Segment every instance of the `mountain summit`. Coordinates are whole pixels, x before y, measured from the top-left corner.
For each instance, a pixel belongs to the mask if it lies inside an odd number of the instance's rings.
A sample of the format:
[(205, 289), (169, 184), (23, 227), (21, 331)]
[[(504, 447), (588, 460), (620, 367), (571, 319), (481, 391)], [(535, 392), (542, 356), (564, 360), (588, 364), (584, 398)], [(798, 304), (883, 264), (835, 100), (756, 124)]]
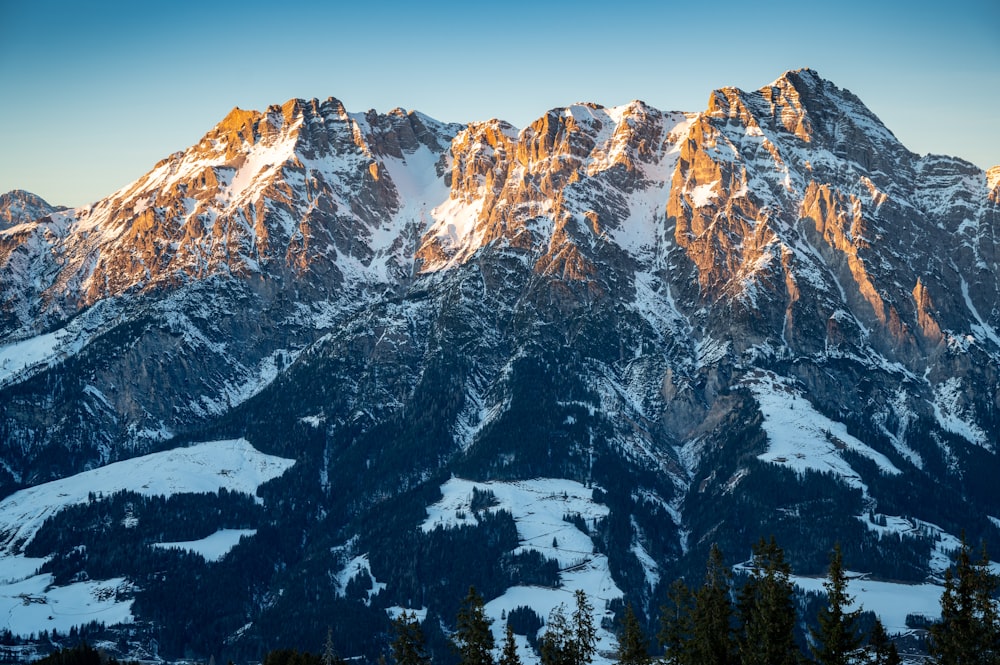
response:
[[(522, 130), (498, 120), (455, 126), (408, 111), (350, 113), (336, 100), (292, 100), (261, 112), (235, 109), (195, 145), (164, 160), (135, 182), (91, 206), (63, 211), (40, 207), (0, 233), (0, 492), (0, 516), (31, 486), (147, 454), (163, 455), (196, 441), (244, 441), (262, 454), (296, 461), (257, 490), (261, 504), (220, 493), (199, 509), (131, 494), (78, 506), (80, 524), (100, 524), (101, 542), (53, 516), (49, 527), (6, 544), (6, 557), (38, 556), (58, 585), (121, 578), (126, 613), (155, 635), (164, 655), (258, 654), (262, 646), (295, 642), (317, 650), (332, 621), (340, 653), (374, 657), (389, 616), (411, 607), (447, 622), (472, 583), (497, 620), (518, 608), (524, 638), (564, 592), (582, 588), (601, 599), (595, 612), (609, 623), (624, 599), (652, 618), (673, 578), (697, 570), (714, 542), (737, 564), (762, 535), (776, 535), (801, 582), (822, 571), (835, 540), (849, 565), (905, 595), (936, 589), (958, 536), (999, 544), (1000, 314), (997, 178), (958, 158), (909, 152), (858, 98), (809, 70), (799, 69), (754, 92), (721, 87), (701, 113), (662, 112), (638, 101), (614, 108), (588, 103), (550, 110)], [(245, 537), (212, 562), (155, 545), (207, 537), (217, 529), (241, 530)], [(561, 517), (556, 537), (538, 539), (538, 514)], [(167, 516), (190, 531), (172, 538), (152, 527)], [(883, 621), (898, 632), (905, 623), (886, 609)], [(195, 611), (177, 597), (205, 599)]]
[(0, 196), (0, 231), (22, 223), (27, 223), (44, 216), (63, 209), (49, 204), (43, 199), (34, 194), (21, 190), (14, 190)]

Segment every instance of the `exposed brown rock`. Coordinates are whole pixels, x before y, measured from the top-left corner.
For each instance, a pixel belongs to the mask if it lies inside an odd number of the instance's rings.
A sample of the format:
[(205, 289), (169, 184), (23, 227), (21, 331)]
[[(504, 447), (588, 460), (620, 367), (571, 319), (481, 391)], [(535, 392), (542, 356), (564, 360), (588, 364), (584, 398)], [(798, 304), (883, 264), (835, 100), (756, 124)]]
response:
[(988, 169), (986, 173), (987, 185), (987, 189), (990, 190), (991, 196), (996, 196), (1000, 183), (1000, 165), (996, 165)]
[(934, 317), (934, 305), (928, 292), (920, 279), (918, 279), (912, 293), (913, 299), (915, 303), (919, 327), (925, 338), (934, 343), (938, 343), (943, 340), (943, 336), (940, 327)]

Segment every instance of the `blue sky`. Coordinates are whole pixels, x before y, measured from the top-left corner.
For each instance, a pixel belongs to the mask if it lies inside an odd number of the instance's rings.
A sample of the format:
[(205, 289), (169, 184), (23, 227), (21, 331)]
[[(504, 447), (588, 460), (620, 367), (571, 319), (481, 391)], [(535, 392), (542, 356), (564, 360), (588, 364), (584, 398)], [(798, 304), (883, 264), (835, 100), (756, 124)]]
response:
[(410, 2), (248, 2), (215, 4), (180, 0), (169, 3), (0, 0), (0, 192), (21, 187), (56, 203), (83, 206), (140, 177), (162, 157), (193, 144), (234, 106), (259, 109), (295, 97), (339, 97), (351, 111), (405, 107), (445, 121), (465, 122), (500, 117), (522, 127), (551, 108), (585, 100), (614, 106), (637, 98), (663, 110), (702, 111), (712, 89), (728, 85), (756, 90), (789, 69), (808, 67), (859, 96), (911, 150), (957, 155), (984, 167), (1000, 163), (1000, 4), (994, 0), (818, 3), (720, 0), (710, 3), (575, 1), (542, 4), (512, 0), (500, 3)]

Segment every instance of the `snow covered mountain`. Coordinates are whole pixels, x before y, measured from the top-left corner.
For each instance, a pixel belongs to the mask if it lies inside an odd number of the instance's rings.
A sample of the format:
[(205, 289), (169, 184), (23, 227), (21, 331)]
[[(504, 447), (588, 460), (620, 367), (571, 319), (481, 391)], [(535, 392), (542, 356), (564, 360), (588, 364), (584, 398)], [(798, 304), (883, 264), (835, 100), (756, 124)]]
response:
[(6, 229), (22, 223), (28, 223), (50, 214), (65, 209), (58, 206), (52, 206), (38, 196), (22, 190), (16, 190), (0, 195), (0, 229)]
[[(469, 585), (476, 584), (498, 619), (525, 604), (544, 616), (561, 590), (590, 589), (607, 621), (626, 598), (652, 619), (671, 580), (698, 569), (715, 541), (736, 564), (761, 535), (776, 535), (802, 579), (821, 573), (834, 540), (842, 541), (848, 566), (927, 596), (962, 531), (973, 541), (1000, 542), (1000, 500), (991, 484), (1000, 470), (1000, 277), (997, 236), (1000, 178), (957, 158), (911, 154), (853, 94), (803, 69), (756, 91), (717, 89), (702, 113), (661, 112), (637, 101), (614, 109), (586, 103), (552, 110), (520, 131), (501, 120), (450, 126), (411, 111), (348, 113), (338, 101), (296, 100), (258, 112), (235, 110), (193, 147), (169, 157), (134, 183), (88, 207), (21, 216), (0, 237), (0, 496), (120, 460), (197, 441), (244, 438), (259, 450), (297, 463), (261, 488), (266, 500), (252, 509), (225, 496), (216, 522), (170, 542), (195, 542), (221, 528), (255, 532), (217, 561), (179, 564), (159, 531), (121, 545), (171, 580), (135, 564), (115, 571), (40, 529), (31, 556), (47, 557), (56, 580), (128, 578), (137, 588), (211, 596), (226, 580), (243, 579), (189, 637), (190, 617), (152, 593), (136, 596), (134, 619), (156, 625), (166, 654), (243, 652), (295, 641), (317, 649), (332, 615), (340, 652), (373, 655), (379, 645), (358, 637), (386, 631), (387, 609), (418, 608), (449, 622)], [(557, 545), (541, 542), (526, 512), (541, 486), (565, 495)]]

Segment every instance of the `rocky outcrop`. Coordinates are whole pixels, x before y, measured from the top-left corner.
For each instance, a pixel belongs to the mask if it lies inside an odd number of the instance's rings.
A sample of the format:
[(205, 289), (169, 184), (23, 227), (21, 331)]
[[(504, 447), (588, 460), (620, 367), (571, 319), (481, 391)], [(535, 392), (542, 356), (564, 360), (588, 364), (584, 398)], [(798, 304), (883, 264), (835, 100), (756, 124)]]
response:
[[(417, 114), (397, 110), (387, 114), (350, 114), (332, 97), (324, 102), (297, 100), (259, 112), (235, 109), (193, 147), (170, 156), (139, 180), (96, 204), (68, 212), (56, 224), (41, 222), (4, 237), (8, 251), (23, 254), (25, 263), (48, 264), (34, 291), (17, 300), (44, 300), (40, 319), (19, 318), (18, 323), (38, 330), (108, 297), (152, 289), (169, 288), (216, 275), (234, 275), (246, 278), (259, 274), (300, 279), (305, 287), (322, 291), (342, 287), (360, 275), (344, 275), (337, 258), (358, 262), (367, 280), (390, 271), (409, 275), (408, 259), (397, 254), (411, 219), (386, 226), (404, 205), (386, 161), (405, 162), (408, 155), (427, 150), (432, 165), (442, 158), (454, 130)], [(389, 234), (392, 238), (378, 243), (372, 236)]]
[(13, 190), (0, 196), (0, 231), (22, 224), (29, 223), (52, 213), (66, 209), (61, 206), (53, 206), (37, 195), (21, 190)]
[[(450, 270), (514, 258), (531, 273), (526, 300), (563, 319), (610, 306), (621, 310), (611, 318), (621, 328), (634, 315), (679, 353), (668, 365), (670, 394), (675, 395), (700, 340), (728, 340), (726, 363), (768, 352), (818, 358), (832, 349), (861, 356), (873, 352), (922, 376), (930, 359), (970, 337), (992, 352), (997, 321), (995, 216), (996, 178), (958, 159), (910, 154), (855, 96), (807, 70), (788, 73), (757, 91), (720, 88), (701, 114), (665, 114), (637, 101), (614, 109), (586, 103), (550, 111), (520, 131), (499, 119), (459, 128), (407, 111), (349, 113), (338, 100), (292, 100), (261, 112), (235, 109), (193, 147), (170, 156), (139, 180), (91, 206), (31, 219), (0, 234), (0, 286), (5, 334), (20, 338), (52, 329), (97, 303), (142, 297), (150, 302), (218, 279), (248, 286), (267, 326), (294, 310), (351, 311), (378, 293), (404, 294), (423, 279), (447, 279)], [(230, 359), (215, 389), (258, 366), (285, 341), (313, 339), (294, 326)], [(950, 254), (934, 250), (942, 231), (959, 240)], [(624, 341), (613, 355), (629, 354)]]

